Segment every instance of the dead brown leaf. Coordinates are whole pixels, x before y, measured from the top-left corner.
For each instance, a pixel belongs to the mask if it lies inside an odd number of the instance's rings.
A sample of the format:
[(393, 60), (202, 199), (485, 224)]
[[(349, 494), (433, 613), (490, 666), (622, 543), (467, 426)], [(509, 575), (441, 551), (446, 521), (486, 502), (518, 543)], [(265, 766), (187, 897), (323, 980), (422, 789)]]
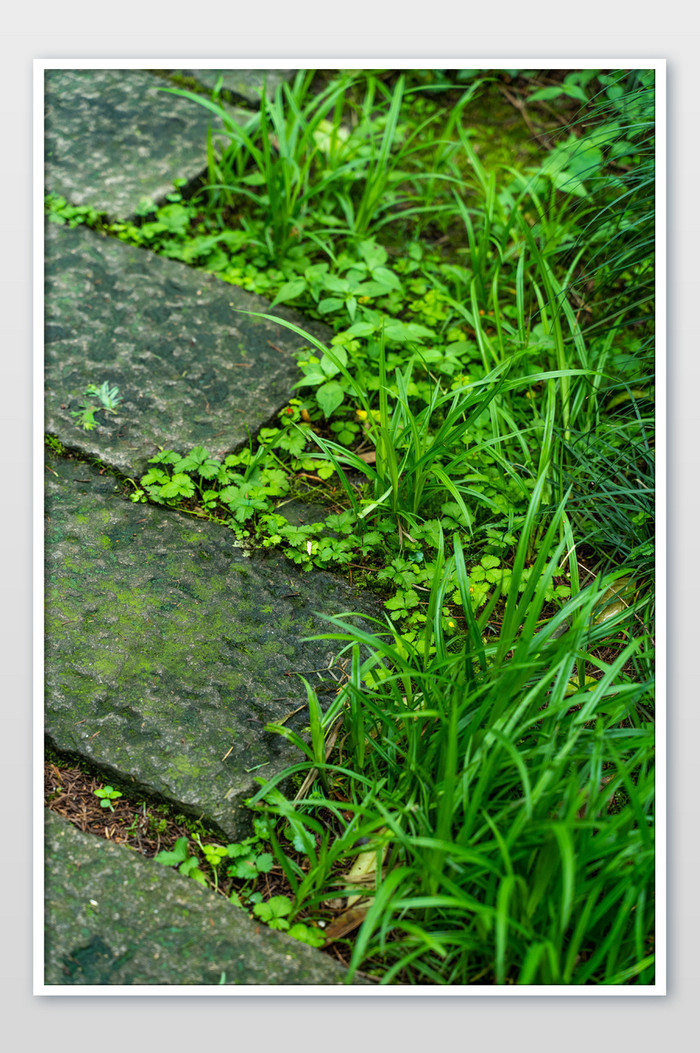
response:
[(367, 914), (367, 908), (353, 908), (345, 911), (337, 917), (329, 924), (325, 930), (325, 947), (331, 942), (353, 931), (361, 925)]

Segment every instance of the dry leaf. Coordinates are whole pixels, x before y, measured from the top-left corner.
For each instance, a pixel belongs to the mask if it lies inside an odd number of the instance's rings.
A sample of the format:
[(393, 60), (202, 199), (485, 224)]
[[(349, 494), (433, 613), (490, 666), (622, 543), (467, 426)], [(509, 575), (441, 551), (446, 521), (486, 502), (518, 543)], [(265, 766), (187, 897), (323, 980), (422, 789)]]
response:
[(620, 613), (628, 608), (633, 599), (632, 592), (633, 579), (629, 575), (619, 579), (609, 588), (605, 592), (596, 607), (595, 624), (600, 623)]
[(368, 908), (356, 908), (346, 910), (329, 924), (325, 930), (325, 943), (326, 945), (333, 940), (342, 937), (360, 926), (364, 920), (366, 916)]
[[(344, 877), (346, 883), (370, 885), (374, 886), (376, 873), (378, 854), (381, 858), (381, 865), (385, 860), (390, 845), (386, 844), (380, 852), (376, 849), (366, 851), (358, 854), (350, 870)], [(347, 905), (349, 909), (361, 899), (361, 894), (347, 898)], [(386, 830), (382, 829), (377, 831), (377, 835), (383, 834)], [(382, 870), (381, 878), (385, 876), (386, 871)]]

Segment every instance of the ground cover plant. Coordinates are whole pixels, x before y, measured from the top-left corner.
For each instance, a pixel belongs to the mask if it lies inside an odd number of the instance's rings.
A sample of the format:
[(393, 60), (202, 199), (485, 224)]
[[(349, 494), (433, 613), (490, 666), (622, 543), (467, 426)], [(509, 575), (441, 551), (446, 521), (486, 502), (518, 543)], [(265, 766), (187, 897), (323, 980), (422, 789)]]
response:
[[(305, 333), (296, 398), (244, 448), (218, 460), (208, 449), (160, 450), (141, 479), (130, 482), (131, 497), (215, 518), (252, 546), (279, 547), (300, 566), (336, 569), (383, 595), (387, 618), (370, 634), (346, 619), (328, 625), (345, 670), (344, 685), (325, 713), (311, 687), (301, 684), (310, 714), (306, 736), (275, 728), (299, 747), (301, 762), (260, 788), (250, 803), (265, 824), (266, 846), (175, 847), (161, 862), (201, 876), (205, 859), (216, 888), (225, 867), (276, 863), (286, 880), (285, 903), (246, 897), (260, 918), (288, 931), (324, 920), (326, 941), (344, 946), (350, 982), (360, 968), (391, 984), (648, 984), (654, 981), (654, 71), (578, 71), (547, 77), (516, 71), (302, 72), (263, 102), (245, 126), (232, 123), (219, 99), (173, 87), (220, 122), (230, 142), (220, 149), (209, 136), (206, 184), (186, 200), (178, 186), (165, 204), (145, 202), (134, 222), (113, 222), (52, 197), (46, 208), (56, 222), (84, 222), (214, 273), (329, 323), (335, 334), (326, 345)], [(515, 149), (500, 150), (471, 127), (472, 114), (495, 98), (514, 102), (525, 129)], [(284, 516), (291, 499), (325, 503), (327, 515), (301, 526)], [(117, 393), (106, 384), (90, 393), (105, 409)], [(100, 426), (86, 401), (81, 426)]]

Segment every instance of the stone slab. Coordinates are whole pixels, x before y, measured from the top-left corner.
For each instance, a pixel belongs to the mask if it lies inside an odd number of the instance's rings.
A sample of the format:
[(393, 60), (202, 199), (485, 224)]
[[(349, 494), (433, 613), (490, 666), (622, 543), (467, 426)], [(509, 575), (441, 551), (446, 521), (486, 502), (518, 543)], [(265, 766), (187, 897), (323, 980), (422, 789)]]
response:
[[(286, 404), (300, 375), (295, 360), (305, 341), (284, 327), (235, 310), (270, 312), (269, 302), (217, 278), (82, 227), (70, 228), (48, 223), (46, 230), (45, 355), (45, 428), (70, 448), (78, 448), (135, 478), (161, 446), (183, 452), (201, 444), (218, 456), (243, 445)], [(79, 408), (87, 384), (103, 385), (117, 386), (123, 400), (115, 414), (103, 411), (96, 415), (97, 427), (89, 432), (79, 427), (71, 413)], [(282, 307), (271, 312), (292, 321), (325, 342), (332, 331)]]
[[(117, 219), (134, 215), (143, 197), (159, 202), (173, 190), (173, 181), (181, 178), (192, 184), (205, 170), (207, 163), (207, 129), (211, 123), (218, 141), (218, 121), (201, 105), (162, 90), (170, 85), (147, 71), (131, 69), (49, 69), (45, 71), (45, 190), (63, 195), (72, 205), (88, 205)], [(230, 107), (231, 119), (245, 124), (250, 114)]]
[(259, 106), (263, 84), (266, 84), (267, 96), (271, 97), (279, 84), (292, 81), (297, 71), (286, 69), (282, 70), (268, 69), (199, 69), (162, 71), (176, 76), (194, 80), (212, 92), (221, 76), (222, 88), (232, 96), (234, 100), (255, 107)]
[(122, 846), (80, 831), (68, 822), (47, 810), (45, 822), (45, 985), (55, 986), (218, 985), (225, 973), (224, 985), (343, 985), (345, 971), (330, 957), (286, 935), (255, 923), (243, 910), (195, 882)]
[(277, 554), (247, 556), (226, 527), (153, 506), (134, 504), (115, 493), (116, 479), (74, 460), (50, 458), (46, 474), (45, 593), (45, 731), (52, 746), (97, 765), (108, 777), (149, 795), (176, 803), (182, 811), (216, 825), (229, 840), (237, 840), (249, 831), (251, 814), (242, 802), (257, 789), (256, 776), (270, 777), (303, 757), (280, 735), (265, 730), (266, 724), (289, 718), (284, 726), (300, 730), (309, 720), (302, 674), (317, 691), (324, 707), (336, 694), (338, 685), (328, 670), (340, 646), (333, 641), (304, 642), (305, 637), (331, 629), (321, 616), (353, 612), (378, 617), (379, 605), (327, 572), (305, 573)]

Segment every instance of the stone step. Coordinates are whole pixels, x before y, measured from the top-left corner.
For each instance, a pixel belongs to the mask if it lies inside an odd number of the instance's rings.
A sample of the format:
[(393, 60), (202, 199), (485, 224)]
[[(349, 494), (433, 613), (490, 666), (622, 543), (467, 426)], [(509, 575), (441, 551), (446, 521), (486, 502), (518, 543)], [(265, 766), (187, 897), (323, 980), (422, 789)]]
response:
[[(159, 202), (173, 190), (173, 181), (181, 178), (192, 184), (206, 169), (208, 126), (212, 126), (215, 142), (229, 142), (220, 130), (220, 122), (204, 107), (162, 89), (172, 86), (150, 72), (132, 69), (50, 69), (45, 71), (45, 190), (64, 196), (71, 204), (89, 206), (114, 218), (133, 216), (144, 198)], [(227, 106), (232, 120), (242, 124), (249, 120), (250, 112)]]
[[(45, 561), (45, 732), (54, 747), (95, 766), (122, 788), (170, 802), (219, 831), (225, 843), (248, 835), (252, 817), (244, 802), (258, 788), (257, 777), (270, 778), (301, 757), (296, 748), (265, 726), (274, 722), (301, 733), (308, 720), (303, 674), (325, 707), (335, 696), (342, 670), (332, 665), (339, 643), (305, 639), (330, 629), (323, 616), (352, 612), (378, 618), (381, 606), (326, 572), (303, 573), (279, 555), (246, 554), (228, 528), (163, 508), (128, 502), (114, 477), (83, 461), (49, 456), (47, 463)], [(299, 376), (296, 359), (305, 342), (285, 328), (234, 310), (270, 311), (268, 303), (218, 279), (84, 228), (46, 226), (45, 350), (45, 427), (65, 445), (137, 479), (159, 447), (186, 452), (200, 444), (219, 457), (241, 446), (284, 407)], [(46, 830), (46, 984), (53, 985), (217, 984), (270, 984), (341, 984), (344, 972), (322, 953), (250, 920), (244, 911), (180, 875), (107, 840), (82, 834), (64, 820), (49, 814)], [(161, 199), (177, 177), (194, 180), (203, 169), (209, 115), (201, 106), (159, 91), (164, 80), (141, 70), (49, 70), (46, 74), (46, 189), (123, 219), (135, 212), (142, 197)], [(82, 430), (73, 416), (90, 386), (106, 383), (122, 397), (115, 414), (96, 408), (94, 429)], [(283, 308), (273, 311), (326, 341), (331, 331)], [(246, 101), (254, 105), (258, 87), (248, 81)]]
[(266, 731), (266, 724), (284, 722), (286, 728), (299, 729), (308, 723), (307, 695), (299, 673), (317, 690), (324, 709), (337, 693), (339, 670), (328, 671), (341, 645), (332, 640), (306, 641), (306, 637), (331, 630), (323, 616), (349, 612), (378, 617), (379, 605), (327, 572), (304, 573), (282, 556), (244, 553), (228, 528), (156, 507), (135, 504), (115, 494), (115, 480), (84, 463), (52, 457), (46, 481), (45, 590), (45, 731), (53, 746), (90, 762), (122, 785), (176, 803), (182, 811), (216, 825), (230, 841), (247, 835), (252, 815), (242, 802), (257, 789), (256, 776), (272, 777), (284, 767), (304, 758), (280, 735)]
[(222, 985), (247, 985), (343, 985), (345, 972), (332, 958), (285, 934), (255, 923), (244, 910), (193, 881), (120, 845), (81, 832), (68, 822), (47, 810), (45, 822), (45, 839), (48, 864), (45, 869), (45, 984), (51, 986)]
[[(243, 445), (286, 404), (300, 375), (295, 361), (305, 341), (284, 327), (239, 311), (270, 312), (269, 302), (215, 277), (82, 227), (70, 228), (48, 223), (46, 230), (45, 353), (45, 429), (70, 448), (77, 448), (136, 478), (159, 448), (171, 448), (183, 453), (200, 444), (218, 456)], [(97, 428), (84, 431), (71, 414), (78, 409), (87, 384), (103, 385), (117, 386), (122, 400), (116, 413), (102, 411), (96, 415)], [(333, 335), (329, 329), (285, 308), (274, 308), (274, 314), (295, 323), (325, 342)]]
[(297, 70), (253, 69), (178, 69), (158, 72), (168, 73), (171, 78), (182, 78), (195, 81), (212, 92), (221, 78), (222, 89), (232, 95), (235, 101), (255, 108), (259, 107), (263, 84), (265, 84), (268, 98), (272, 98), (277, 87), (284, 82), (291, 82)]

